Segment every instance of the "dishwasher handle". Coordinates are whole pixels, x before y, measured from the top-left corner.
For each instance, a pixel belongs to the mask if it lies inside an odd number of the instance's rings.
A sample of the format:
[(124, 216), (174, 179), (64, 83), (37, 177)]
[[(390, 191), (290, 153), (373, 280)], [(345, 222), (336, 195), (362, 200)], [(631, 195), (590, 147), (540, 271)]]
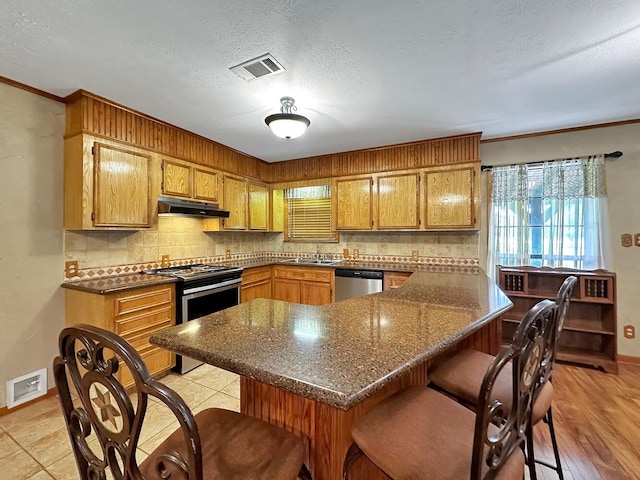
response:
[(335, 276), (338, 277), (360, 278), (367, 279), (383, 279), (383, 271), (366, 270), (340, 269), (335, 269)]

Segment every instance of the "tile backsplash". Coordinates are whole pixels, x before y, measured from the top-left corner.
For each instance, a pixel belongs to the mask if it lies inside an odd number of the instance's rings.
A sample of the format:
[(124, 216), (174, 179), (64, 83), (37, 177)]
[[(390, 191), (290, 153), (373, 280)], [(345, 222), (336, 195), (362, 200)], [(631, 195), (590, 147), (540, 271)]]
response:
[(339, 243), (293, 242), (283, 242), (283, 233), (233, 232), (203, 232), (201, 219), (184, 217), (160, 217), (156, 230), (142, 231), (65, 231), (65, 261), (77, 261), (81, 274), (90, 270), (93, 276), (98, 271), (104, 276), (121, 274), (159, 264), (163, 255), (169, 255), (171, 263), (181, 263), (193, 260), (212, 261), (223, 260), (227, 249), (231, 250), (232, 258), (237, 259), (268, 254), (290, 256), (315, 252), (318, 245), (321, 253), (342, 257), (343, 249), (348, 248), (351, 254), (358, 248), (361, 260), (376, 261), (403, 261), (411, 258), (413, 251), (418, 250), (420, 262), (437, 262), (441, 259), (478, 264), (478, 232), (392, 232), (341, 233)]

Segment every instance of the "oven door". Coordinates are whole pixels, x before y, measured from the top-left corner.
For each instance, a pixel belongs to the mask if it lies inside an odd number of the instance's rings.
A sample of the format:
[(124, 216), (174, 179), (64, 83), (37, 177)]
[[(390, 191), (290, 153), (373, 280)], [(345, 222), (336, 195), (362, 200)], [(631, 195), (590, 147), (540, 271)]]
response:
[[(185, 286), (181, 300), (181, 314), (176, 323), (184, 323), (239, 304), (241, 279), (237, 278), (218, 283), (211, 285), (205, 285), (193, 287)], [(200, 361), (184, 356), (176, 355), (176, 370), (180, 373), (185, 373), (202, 364)]]

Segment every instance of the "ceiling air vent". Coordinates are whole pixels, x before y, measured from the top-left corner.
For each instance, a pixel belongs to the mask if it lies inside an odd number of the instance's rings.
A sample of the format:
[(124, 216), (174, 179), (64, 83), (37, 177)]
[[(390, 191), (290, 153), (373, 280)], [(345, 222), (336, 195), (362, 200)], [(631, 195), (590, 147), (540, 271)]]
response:
[(242, 63), (229, 69), (247, 81), (251, 81), (261, 77), (277, 74), (285, 70), (284, 67), (270, 54), (268, 53)]

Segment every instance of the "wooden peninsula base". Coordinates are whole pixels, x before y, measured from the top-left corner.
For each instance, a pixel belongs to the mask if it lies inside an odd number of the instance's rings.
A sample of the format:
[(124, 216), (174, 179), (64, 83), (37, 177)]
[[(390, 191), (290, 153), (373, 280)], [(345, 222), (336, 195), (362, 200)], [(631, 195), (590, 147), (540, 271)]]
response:
[[(410, 370), (398, 379), (388, 384), (356, 406), (347, 411), (330, 406), (243, 376), (240, 379), (241, 412), (264, 420), (284, 428), (307, 440), (305, 456), (305, 461), (315, 480), (342, 480), (342, 470), (344, 458), (351, 443), (351, 428), (356, 419), (373, 408), (377, 403), (400, 390), (413, 385), (426, 385), (428, 361)], [(500, 344), (500, 321), (494, 320), (452, 348), (472, 348), (494, 354), (498, 351)], [(350, 480), (389, 480), (389, 478), (364, 456), (354, 464), (349, 476)]]
[[(345, 411), (245, 377), (241, 377), (240, 384), (241, 412), (264, 420), (284, 428), (308, 440), (305, 455), (305, 461), (315, 480), (338, 480), (342, 478), (342, 468), (344, 459), (351, 442), (351, 428), (356, 419), (368, 411), (383, 399), (406, 387), (426, 384), (426, 365), (424, 364), (413, 369), (397, 380), (386, 385), (380, 390), (350, 410)], [(363, 459), (356, 463), (350, 473), (350, 480), (387, 480), (388, 477), (367, 460)]]

